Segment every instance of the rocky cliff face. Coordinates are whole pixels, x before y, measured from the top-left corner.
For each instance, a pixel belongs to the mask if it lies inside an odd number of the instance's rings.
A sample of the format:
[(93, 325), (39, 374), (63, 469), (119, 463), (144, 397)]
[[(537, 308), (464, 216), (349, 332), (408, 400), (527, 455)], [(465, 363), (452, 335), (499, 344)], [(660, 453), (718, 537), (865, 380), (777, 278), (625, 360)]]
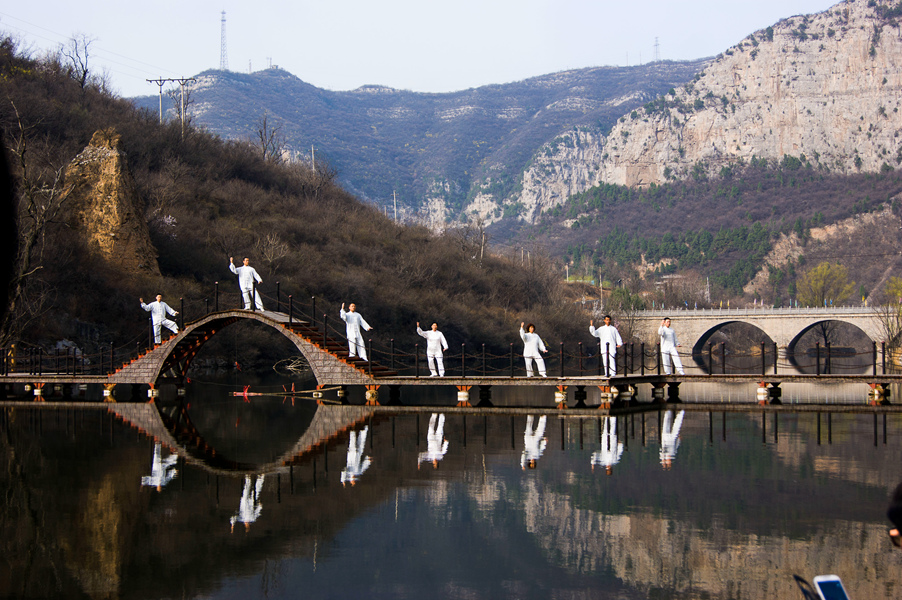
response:
[(902, 159), (900, 96), (902, 85), (902, 3), (870, 0), (847, 0), (820, 14), (790, 17), (765, 30), (757, 31), (723, 53), (692, 82), (622, 117), (607, 136), (576, 129), (548, 144), (524, 174), (521, 194), (507, 202), (521, 202), (521, 217), (531, 222), (539, 212), (562, 202), (567, 196), (603, 182), (642, 187), (671, 179), (717, 175), (724, 167), (754, 158), (780, 162), (786, 154), (834, 172), (874, 171), (898, 167)]
[(94, 134), (89, 144), (66, 168), (65, 180), (69, 190), (66, 202), (71, 209), (70, 224), (81, 233), (89, 250), (111, 265), (128, 273), (140, 273), (160, 275), (156, 251), (150, 238), (147, 225), (141, 210), (135, 184), (120, 146), (120, 137), (114, 130), (100, 130)]

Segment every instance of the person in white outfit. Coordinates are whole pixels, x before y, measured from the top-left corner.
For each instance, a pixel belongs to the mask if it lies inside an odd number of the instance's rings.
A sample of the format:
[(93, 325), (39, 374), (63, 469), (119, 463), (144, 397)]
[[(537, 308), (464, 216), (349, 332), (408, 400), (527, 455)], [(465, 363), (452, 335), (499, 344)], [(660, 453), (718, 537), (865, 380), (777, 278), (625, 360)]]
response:
[(244, 523), (247, 532), (251, 524), (259, 518), (262, 511), (262, 504), (260, 500), (260, 495), (264, 481), (264, 475), (257, 476), (255, 485), (251, 486), (251, 475), (246, 475), (242, 495), (239, 506), (238, 512), (230, 518), (231, 531), (233, 532), (235, 523), (238, 522)]
[(616, 351), (623, 343), (620, 335), (617, 329), (611, 323), (611, 318), (609, 314), (604, 317), (604, 325), (598, 328), (594, 328), (594, 320), (590, 320), (590, 325), (589, 329), (590, 335), (598, 338), (599, 342), (599, 354), (600, 358), (603, 362), (603, 374), (607, 376), (616, 376)]
[(528, 414), (524, 434), (524, 449), (521, 455), (521, 468), (525, 470), (527, 466), (531, 469), (535, 468), (536, 462), (542, 455), (547, 445), (547, 438), (543, 437), (546, 425), (547, 417), (543, 415), (539, 418), (538, 423), (533, 430), (534, 417)]
[(531, 322), (524, 331), (524, 324), (522, 321), (519, 332), (520, 336), (524, 343), (524, 347), (523, 356), (525, 361), (527, 377), (533, 377), (533, 369), (532, 362), (534, 359), (539, 372), (542, 377), (547, 377), (545, 363), (539, 352), (547, 353), (546, 347), (538, 334), (536, 334), (534, 325)]
[(151, 313), (154, 332), (154, 340), (156, 344), (161, 343), (161, 332), (163, 325), (174, 333), (178, 334), (178, 326), (174, 321), (167, 319), (167, 314), (175, 317), (179, 313), (172, 309), (169, 305), (162, 301), (162, 295), (158, 294), (156, 297), (156, 301), (149, 304), (144, 303), (143, 298), (139, 298), (142, 309)]
[(442, 333), (438, 330), (437, 323), (433, 323), (430, 331), (424, 332), (420, 327), (420, 323), (417, 321), (417, 334), (427, 340), (427, 359), (432, 377), (444, 377), (445, 373), (443, 362), (443, 350), (448, 350), (448, 345), (446, 340)]
[(178, 472), (174, 467), (178, 459), (178, 455), (173, 453), (164, 460), (161, 455), (161, 443), (157, 442), (154, 447), (151, 475), (142, 477), (141, 481), (141, 485), (155, 487), (158, 492), (175, 478)]
[(659, 455), (662, 467), (666, 470), (671, 468), (673, 459), (675, 458), (680, 441), (679, 438), (680, 430), (685, 411), (681, 410), (674, 419), (674, 411), (669, 411), (665, 412), (662, 426), (661, 441), (661, 447)]
[(364, 457), (365, 444), (368, 432), (368, 426), (365, 426), (361, 432), (351, 431), (347, 455), (347, 464), (345, 469), (341, 473), (341, 482), (343, 486), (349, 482), (352, 486), (356, 484), (356, 479), (362, 475), (368, 468), (372, 462), (369, 456)]
[(427, 450), (418, 454), (418, 470), (423, 462), (431, 461), (434, 468), (438, 468), (438, 463), (448, 451), (449, 443), (444, 437), (443, 431), (445, 419), (444, 414), (432, 413), (427, 431)]
[(658, 330), (658, 335), (660, 336), (661, 356), (665, 374), (670, 375), (674, 366), (680, 375), (685, 375), (684, 371), (677, 349), (680, 345), (677, 340), (675, 332), (671, 327), (671, 318), (664, 318)]
[(245, 310), (251, 310), (251, 298), (254, 297), (256, 310), (262, 311), (264, 310), (261, 298), (259, 294), (254, 288), (254, 281), (259, 284), (262, 284), (262, 279), (254, 268), (249, 265), (249, 258), (245, 257), (243, 260), (243, 266), (236, 268), (233, 262), (233, 258), (230, 256), (230, 271), (239, 276), (239, 285), (243, 298)]
[(340, 309), (340, 317), (346, 324), (346, 336), (348, 340), (349, 348), (349, 358), (353, 358), (359, 355), (362, 360), (366, 361), (368, 360), (365, 348), (365, 344), (361, 329), (368, 331), (372, 328), (356, 310), (356, 305), (351, 303), (346, 313), (343, 302)]
[(596, 465), (605, 467), (606, 474), (611, 475), (613, 470), (613, 466), (619, 462), (622, 456), (624, 447), (622, 442), (618, 442), (616, 425), (617, 417), (605, 417), (600, 438), (601, 446), (601, 450), (592, 453), (591, 460), (591, 465), (593, 472)]

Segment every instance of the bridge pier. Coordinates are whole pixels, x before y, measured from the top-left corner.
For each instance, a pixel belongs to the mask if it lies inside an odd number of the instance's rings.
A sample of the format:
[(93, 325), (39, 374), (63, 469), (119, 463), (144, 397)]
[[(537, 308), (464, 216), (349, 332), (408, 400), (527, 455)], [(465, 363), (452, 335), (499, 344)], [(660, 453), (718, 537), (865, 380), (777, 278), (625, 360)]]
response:
[(618, 384), (614, 386), (617, 392), (616, 402), (624, 406), (630, 406), (635, 395), (635, 389), (632, 385), (626, 384)]
[(378, 397), (379, 397), (378, 390), (381, 385), (366, 385), (366, 391), (365, 396), (366, 400), (365, 405), (368, 406), (379, 406)]
[(883, 383), (876, 382), (872, 383), (869, 383), (868, 400), (870, 405), (885, 405), (890, 404), (890, 399), (891, 391), (889, 383)]
[(489, 407), (493, 406), (491, 401), (492, 389), (491, 391), (492, 385), (480, 385), (479, 388), (479, 401), (476, 407)]
[(401, 399), (401, 386), (397, 385), (389, 385), (389, 400), (388, 405), (393, 406), (398, 406), (402, 404)]
[(614, 398), (612, 391), (611, 385), (600, 385), (596, 387), (598, 387), (600, 391), (600, 403), (599, 408), (604, 409), (609, 409)]
[(574, 391), (574, 395), (575, 403), (574, 408), (586, 408), (587, 393), (585, 390), (585, 386), (576, 386), (576, 390)]
[(340, 404), (344, 405), (348, 405), (347, 396), (347, 386), (340, 386), (336, 393), (337, 398)]
[(469, 385), (459, 385), (454, 387), (458, 389), (457, 396), (457, 407), (471, 407), (469, 400), (470, 393), (469, 390), (473, 387)]
[(663, 403), (664, 401), (665, 390), (664, 389), (667, 384), (663, 382), (652, 382), (652, 399), (653, 403)]
[(554, 394), (554, 400), (558, 409), (567, 409), (567, 390), (566, 392), (568, 386), (564, 385), (557, 385)]
[(781, 398), (782, 394), (782, 390), (779, 386), (779, 382), (774, 382), (762, 381), (758, 383), (758, 388), (756, 391), (756, 397), (759, 405), (763, 405), (768, 402), (773, 405), (778, 405), (782, 404)]

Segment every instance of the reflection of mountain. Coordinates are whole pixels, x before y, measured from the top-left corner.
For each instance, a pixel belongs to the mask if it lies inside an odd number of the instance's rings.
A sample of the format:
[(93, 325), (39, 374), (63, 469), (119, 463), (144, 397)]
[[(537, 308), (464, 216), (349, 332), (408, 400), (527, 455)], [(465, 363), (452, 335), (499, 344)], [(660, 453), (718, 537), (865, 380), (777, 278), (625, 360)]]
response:
[[(891, 598), (895, 562), (882, 528), (885, 488), (841, 477), (825, 489), (826, 477), (810, 467), (822, 458), (849, 463), (856, 473), (874, 473), (880, 480), (898, 469), (885, 458), (899, 449), (897, 439), (877, 450), (857, 438), (870, 416), (834, 415), (834, 446), (817, 446), (805, 429), (811, 415), (781, 415), (776, 445), (769, 432), (763, 445), (759, 421), (742, 414), (728, 414), (726, 443), (717, 432), (709, 442), (707, 414), (687, 412), (674, 468), (665, 472), (659, 464), (656, 413), (618, 418), (626, 451), (610, 477), (590, 469), (590, 454), (597, 449), (599, 419), (548, 417), (547, 448), (534, 471), (520, 470), (525, 415), (447, 414), (445, 429), (450, 449), (438, 468), (417, 469), (417, 454), (425, 448), (429, 412), (400, 415), (378, 410), (369, 425), (366, 451), (374, 461), (355, 487), (341, 487), (349, 434), (337, 422), (329, 442), (315, 444), (289, 468), (268, 474), (261, 493), (262, 514), (248, 529), (229, 534), (229, 520), (239, 504), (244, 479), (180, 463), (179, 476), (160, 492), (139, 485), (152, 457), (153, 441), (122, 428), (104, 411), (60, 412), (18, 409), (0, 422), (0, 488), (7, 489), (5, 511), (0, 514), (0, 544), (12, 576), (0, 579), (0, 597), (40, 596), (149, 598), (214, 595), (221, 586), (248, 578), (321, 598), (340, 589), (345, 597), (361, 596), (378, 587), (384, 596), (422, 597), (432, 589), (470, 590), (470, 597), (527, 596), (550, 581), (562, 597), (587, 589), (604, 589), (614, 597), (792, 598), (791, 573), (839, 572), (855, 598)], [(367, 407), (323, 407), (317, 410), (337, 416)], [(787, 450), (804, 453), (795, 464), (783, 459)], [(836, 440), (844, 426), (851, 436)]]
[(635, 514), (608, 515), (575, 507), (568, 494), (544, 493), (530, 485), (522, 506), (527, 528), (551, 560), (558, 561), (569, 570), (580, 573), (612, 569), (619, 579), (647, 592), (649, 597), (673, 597), (654, 595), (666, 590), (684, 597), (750, 599), (796, 598), (799, 592), (791, 576), (798, 574), (810, 578), (812, 574), (839, 573), (854, 598), (894, 598), (896, 593), (886, 588), (885, 573), (896, 568), (897, 560), (888, 552), (885, 527), (857, 522), (839, 522), (800, 540), (785, 536), (760, 536), (735, 531), (716, 521), (701, 530), (686, 521), (659, 517), (643, 509)]

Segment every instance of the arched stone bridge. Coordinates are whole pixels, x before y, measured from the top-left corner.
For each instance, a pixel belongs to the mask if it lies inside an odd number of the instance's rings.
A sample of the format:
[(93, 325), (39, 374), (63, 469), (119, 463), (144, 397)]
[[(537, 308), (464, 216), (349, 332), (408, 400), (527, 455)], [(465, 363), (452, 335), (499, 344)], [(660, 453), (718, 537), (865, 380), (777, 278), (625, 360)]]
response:
[(884, 333), (879, 314), (875, 309), (866, 307), (839, 307), (831, 308), (739, 309), (685, 310), (659, 310), (638, 312), (634, 322), (636, 332), (640, 339), (657, 341), (657, 330), (663, 318), (670, 317), (678, 339), (682, 346), (692, 349), (694, 353), (701, 352), (708, 340), (716, 331), (732, 323), (744, 323), (758, 328), (780, 347), (792, 350), (801, 336), (819, 324), (829, 321), (838, 321), (857, 327), (871, 340), (878, 343), (883, 339)]
[(348, 358), (347, 345), (330, 338), (324, 339), (323, 334), (306, 322), (295, 320), (290, 321), (287, 314), (269, 311), (253, 311), (236, 309), (211, 313), (189, 324), (175, 336), (128, 363), (108, 377), (109, 385), (121, 384), (148, 383), (155, 385), (166, 383), (183, 384), (192, 361), (205, 343), (224, 328), (241, 320), (252, 320), (273, 328), (292, 342), (308, 362), (319, 385), (365, 385), (374, 383), (373, 376), (389, 374), (385, 368), (369, 364), (362, 360)]

